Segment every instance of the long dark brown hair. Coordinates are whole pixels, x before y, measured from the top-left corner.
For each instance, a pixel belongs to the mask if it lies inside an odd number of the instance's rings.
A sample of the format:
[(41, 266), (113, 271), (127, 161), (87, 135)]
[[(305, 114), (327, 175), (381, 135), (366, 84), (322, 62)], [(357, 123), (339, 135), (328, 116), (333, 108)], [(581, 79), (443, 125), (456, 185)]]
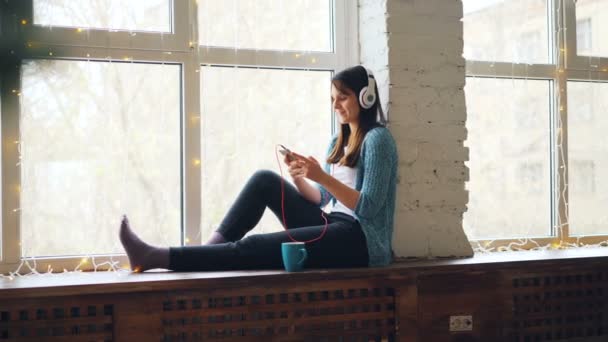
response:
[[(364, 138), (367, 133), (373, 128), (386, 125), (387, 121), (379, 101), (380, 97), (377, 86), (377, 82), (374, 90), (376, 95), (376, 100), (372, 107), (368, 109), (363, 108), (359, 102), (359, 94), (362, 89), (368, 85), (368, 74), (365, 68), (359, 65), (344, 70), (336, 74), (332, 79), (332, 85), (341, 92), (347, 94), (353, 93), (357, 99), (360, 111), (359, 118), (359, 123), (357, 131), (351, 136), (350, 125), (341, 123), (336, 142), (327, 159), (327, 163), (333, 164), (337, 164), (349, 167), (355, 167), (358, 162)], [(346, 153), (343, 151), (346, 145), (348, 149)]]

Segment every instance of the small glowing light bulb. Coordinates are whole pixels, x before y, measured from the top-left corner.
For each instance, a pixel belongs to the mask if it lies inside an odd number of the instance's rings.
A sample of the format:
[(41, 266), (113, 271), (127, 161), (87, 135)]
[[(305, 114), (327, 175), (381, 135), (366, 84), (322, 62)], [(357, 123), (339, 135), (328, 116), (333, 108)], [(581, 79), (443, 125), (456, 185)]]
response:
[(27, 20), (26, 19), (22, 19), (21, 22), (22, 25), (26, 25), (27, 24)]
[(193, 165), (197, 166), (201, 164), (201, 161), (198, 159), (193, 159)]

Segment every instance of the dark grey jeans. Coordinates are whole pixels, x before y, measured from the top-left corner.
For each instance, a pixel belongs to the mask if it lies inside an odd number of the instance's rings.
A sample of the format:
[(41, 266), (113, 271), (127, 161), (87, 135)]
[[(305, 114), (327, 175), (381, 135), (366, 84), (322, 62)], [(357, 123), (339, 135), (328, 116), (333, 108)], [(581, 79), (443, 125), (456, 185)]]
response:
[[(217, 231), (229, 242), (215, 245), (190, 246), (170, 248), (170, 269), (177, 271), (209, 271), (283, 268), (281, 250), (281, 243), (290, 241), (286, 231), (272, 233), (251, 235), (243, 238), (245, 234), (256, 226), (268, 206), (281, 222), (281, 177), (272, 171), (258, 171), (249, 180), (226, 215)], [(325, 214), (329, 223), (326, 233), (322, 239), (306, 244), (308, 258), (305, 267), (313, 268), (367, 267), (368, 263), (368, 254), (365, 236), (358, 221), (348, 215), (340, 213)], [(321, 209), (301, 196), (297, 189), (289, 183), (285, 181), (285, 215), (290, 234), (299, 241), (312, 240), (322, 233), (325, 223), (321, 215)]]

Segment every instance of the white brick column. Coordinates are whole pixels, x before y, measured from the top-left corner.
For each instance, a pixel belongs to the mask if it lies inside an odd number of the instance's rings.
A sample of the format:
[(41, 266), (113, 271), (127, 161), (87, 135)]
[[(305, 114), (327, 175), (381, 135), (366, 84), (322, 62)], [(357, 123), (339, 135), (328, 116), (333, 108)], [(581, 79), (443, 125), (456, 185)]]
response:
[(390, 129), (397, 143), (400, 158), (393, 248), (397, 257), (419, 257), (470, 256), (473, 252), (462, 227), (462, 219), (468, 200), (468, 193), (465, 189), (465, 183), (468, 179), (468, 169), (464, 163), (468, 158), (468, 150), (463, 143), (467, 135), (465, 124), (466, 110), (464, 93), (465, 75), (465, 61), (462, 56), (463, 49), (462, 0), (359, 0), (359, 34), (361, 63), (374, 70), (378, 83), (383, 107), (389, 109)]

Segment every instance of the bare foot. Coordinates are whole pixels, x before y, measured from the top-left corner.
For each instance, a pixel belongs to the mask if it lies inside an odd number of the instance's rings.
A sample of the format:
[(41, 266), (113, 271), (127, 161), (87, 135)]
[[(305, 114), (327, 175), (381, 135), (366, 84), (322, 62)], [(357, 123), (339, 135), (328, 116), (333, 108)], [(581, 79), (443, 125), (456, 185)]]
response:
[(169, 252), (168, 248), (160, 248), (149, 245), (142, 241), (131, 229), (127, 218), (125, 214), (122, 220), (120, 228), (119, 237), (129, 259), (131, 270), (137, 273), (156, 268), (168, 268), (169, 260)]

